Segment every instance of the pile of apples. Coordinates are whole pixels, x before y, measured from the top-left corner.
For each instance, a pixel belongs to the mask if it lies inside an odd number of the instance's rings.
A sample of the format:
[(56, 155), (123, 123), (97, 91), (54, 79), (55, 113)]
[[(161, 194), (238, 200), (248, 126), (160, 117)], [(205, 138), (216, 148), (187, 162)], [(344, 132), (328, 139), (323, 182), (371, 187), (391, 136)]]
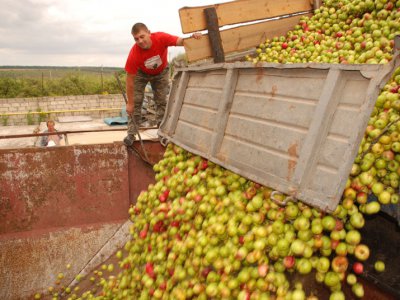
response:
[[(192, 154), (173, 144), (168, 145), (163, 159), (154, 166), (156, 182), (143, 191), (129, 211), (133, 224), (130, 229), (132, 240), (127, 243), (123, 252), (118, 251), (120, 274), (100, 279), (101, 292), (95, 295), (88, 290), (79, 296), (73, 294), (70, 299), (284, 299), (292, 300), (317, 299), (299, 280), (293, 280), (293, 274), (313, 277), (330, 291), (330, 300), (346, 299), (342, 287), (349, 284), (355, 297), (364, 297), (364, 290), (356, 275), (363, 273), (363, 263), (369, 258), (370, 250), (362, 241), (360, 230), (365, 224), (364, 216), (378, 213), (383, 205), (397, 204), (399, 200), (400, 164), (400, 68), (395, 71), (378, 98), (345, 188), (341, 201), (333, 213), (328, 214), (300, 202), (290, 202), (284, 207), (271, 200), (272, 189), (248, 180), (201, 157)], [(256, 57), (246, 57), (251, 61), (286, 63), (311, 62), (334, 63), (386, 63), (392, 59), (393, 41), (395, 35), (400, 33), (400, 1), (386, 0), (325, 0), (323, 6), (315, 11), (312, 17), (303, 17), (298, 25), (286, 35), (268, 40), (259, 46)], [(375, 266), (377, 272), (385, 271), (385, 264), (378, 260)]]
[(296, 63), (316, 62), (323, 63), (366, 63), (370, 64), (385, 63), (391, 60), (395, 34), (400, 35), (400, 1), (392, 0), (325, 0), (320, 8), (316, 10), (311, 17), (302, 17), (300, 22), (293, 30), (288, 32), (286, 36), (276, 37), (259, 45), (256, 57), (248, 56), (247, 60), (255, 62)]
[[(130, 229), (133, 238), (125, 246), (127, 255), (120, 260), (121, 273), (107, 281), (102, 281), (102, 292), (97, 299), (294, 299), (317, 299), (316, 295), (308, 294), (299, 281), (294, 282), (287, 276), (294, 273), (313, 276), (331, 291), (331, 299), (345, 299), (341, 288), (344, 283), (350, 284), (355, 295), (361, 298), (365, 292), (355, 275), (362, 272), (362, 262), (368, 259), (370, 251), (367, 245), (363, 244), (359, 230), (366, 223), (356, 204), (340, 205), (333, 214), (326, 214), (301, 202), (290, 202), (284, 207), (271, 200), (272, 189), (257, 184), (198, 156), (194, 155), (175, 145), (169, 143), (163, 159), (154, 166), (157, 182), (139, 195), (136, 205), (129, 209), (133, 223)], [(350, 265), (348, 255), (358, 261)]]
[[(362, 141), (359, 148), (358, 154), (354, 162), (345, 191), (344, 190), (342, 203), (349, 201), (355, 201), (359, 206), (360, 212), (368, 214), (373, 214), (379, 212), (382, 205), (386, 205), (390, 204), (397, 205), (400, 199), (399, 190), (400, 162), (400, 105), (400, 67), (393, 74), (391, 79), (385, 86), (383, 90), (378, 97)], [(376, 201), (367, 201), (371, 199), (371, 193), (375, 196)]]
[[(326, 0), (320, 8), (315, 11), (312, 17), (303, 17), (293, 31), (289, 31), (286, 36), (276, 37), (260, 45), (257, 49), (257, 57), (248, 56), (247, 60), (255, 62), (296, 63), (316, 62), (321, 63), (365, 63), (369, 64), (386, 63), (392, 59), (394, 42), (394, 37), (400, 34), (400, 1), (390, 0)], [(393, 73), (391, 79), (384, 88), (378, 98), (356, 158), (341, 202), (346, 206), (351, 202), (358, 204), (361, 212), (367, 214), (375, 214), (381, 210), (381, 205), (397, 204), (400, 198), (399, 189), (400, 159), (400, 68)], [(375, 198), (368, 197), (375, 194)]]

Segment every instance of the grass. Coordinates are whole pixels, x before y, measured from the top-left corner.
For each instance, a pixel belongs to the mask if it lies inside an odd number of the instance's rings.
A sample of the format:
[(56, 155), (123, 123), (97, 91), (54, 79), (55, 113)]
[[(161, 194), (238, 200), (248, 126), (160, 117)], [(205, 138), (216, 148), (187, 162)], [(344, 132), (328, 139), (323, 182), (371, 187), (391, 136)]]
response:
[(119, 73), (125, 71), (121, 68), (113, 67), (61, 67), (63, 66), (55, 67), (41, 67), (19, 66), (0, 66), (0, 78), (23, 78), (38, 79), (42, 78), (51, 79), (61, 78), (66, 75), (73, 74), (75, 75), (100, 77), (102, 73), (105, 78), (114, 76), (115, 71)]

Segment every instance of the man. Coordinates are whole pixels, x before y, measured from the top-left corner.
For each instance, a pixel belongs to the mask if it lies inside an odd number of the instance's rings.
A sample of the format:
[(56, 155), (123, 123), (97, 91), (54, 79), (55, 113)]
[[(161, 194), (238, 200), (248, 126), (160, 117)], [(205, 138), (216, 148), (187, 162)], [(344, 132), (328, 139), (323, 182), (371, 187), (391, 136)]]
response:
[(49, 132), (49, 133), (53, 132), (55, 133), (54, 135), (50, 135), (42, 136), (40, 141), (40, 145), (44, 147), (56, 146), (60, 146), (60, 141), (62, 140), (62, 136), (61, 135), (56, 133), (57, 131), (55, 128), (55, 122), (52, 120), (48, 120), (46, 123), (48, 129), (43, 132), (45, 133)]
[[(175, 36), (162, 32), (151, 33), (145, 24), (141, 23), (135, 23), (132, 28), (131, 33), (135, 41), (135, 45), (131, 49), (126, 62), (125, 69), (127, 73), (126, 84), (127, 101), (126, 110), (128, 114), (128, 126), (127, 135), (124, 139), (124, 143), (128, 146), (132, 145), (135, 138), (135, 132), (134, 128), (135, 124), (139, 127), (142, 120), (141, 116), (141, 112), (146, 84), (150, 83), (153, 91), (154, 99), (156, 106), (156, 121), (159, 126), (163, 118), (166, 106), (166, 99), (168, 94), (169, 84), (169, 71), (167, 57), (169, 46), (183, 46), (183, 38)], [(197, 39), (201, 38), (201, 33), (195, 33), (191, 36)]]

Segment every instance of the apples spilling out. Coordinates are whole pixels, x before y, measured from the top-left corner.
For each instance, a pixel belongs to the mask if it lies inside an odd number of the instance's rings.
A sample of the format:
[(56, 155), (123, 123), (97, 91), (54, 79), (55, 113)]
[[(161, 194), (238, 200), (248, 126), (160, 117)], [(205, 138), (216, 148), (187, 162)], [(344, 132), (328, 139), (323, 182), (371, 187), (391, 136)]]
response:
[[(400, 67), (394, 73), (379, 95), (350, 174), (340, 203), (331, 215), (300, 202), (289, 202), (284, 208), (271, 200), (272, 189), (260, 185), (172, 144), (168, 145), (163, 159), (154, 166), (156, 183), (140, 194), (135, 205), (128, 209), (133, 223), (130, 229), (132, 238), (117, 255), (121, 270), (119, 274), (99, 281), (101, 292), (94, 296), (90, 290), (85, 292), (79, 297), (95, 299), (317, 299), (317, 295), (307, 294), (301, 283), (289, 281), (289, 273), (312, 276), (331, 291), (331, 299), (344, 299), (343, 285), (348, 284), (356, 297), (364, 297), (364, 288), (356, 279), (364, 270), (364, 263), (370, 258), (370, 249), (362, 241), (360, 230), (365, 224), (364, 216), (378, 213), (384, 205), (397, 204), (399, 200), (400, 164)], [(310, 18), (304, 17), (296, 27), (286, 35), (268, 40), (257, 49), (257, 57), (247, 57), (252, 61), (288, 63), (303, 62), (348, 63), (386, 63), (392, 59), (393, 37), (400, 32), (400, 1), (386, 0), (325, 0), (323, 6)], [(384, 271), (385, 263), (379, 260), (376, 265), (376, 272)], [(377, 199), (371, 201), (371, 194)]]
[[(340, 290), (344, 284), (350, 284), (355, 295), (361, 295), (364, 289), (355, 276), (363, 273), (363, 263), (369, 258), (370, 250), (363, 242), (359, 229), (363, 227), (365, 220), (356, 202), (348, 203), (330, 215), (300, 202), (289, 202), (284, 208), (271, 200), (272, 189), (257, 184), (198, 156), (194, 155), (175, 145), (169, 143), (163, 159), (154, 166), (157, 181), (140, 194), (135, 205), (129, 209), (133, 223), (130, 230), (133, 239), (125, 245), (124, 254), (117, 252), (121, 271), (116, 277), (99, 281), (103, 292), (96, 299), (150, 299), (267, 299), (271, 297), (295, 299), (315, 299), (316, 295), (308, 294), (301, 284), (291, 281), (288, 274), (294, 273), (311, 276), (330, 290), (333, 296), (338, 297), (344, 293)], [(350, 264), (349, 255), (357, 262)]]

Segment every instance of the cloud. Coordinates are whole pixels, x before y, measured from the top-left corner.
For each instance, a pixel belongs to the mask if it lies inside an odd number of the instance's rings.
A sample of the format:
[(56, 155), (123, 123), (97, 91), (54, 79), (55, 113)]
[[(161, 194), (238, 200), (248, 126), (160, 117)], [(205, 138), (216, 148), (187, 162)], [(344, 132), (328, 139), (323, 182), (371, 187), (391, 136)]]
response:
[[(127, 55), (134, 42), (130, 34), (131, 26), (138, 21), (146, 23), (151, 31), (162, 31), (177, 35), (181, 35), (180, 21), (178, 12), (179, 8), (188, 5), (195, 6), (216, 3), (212, 0), (184, 1), (149, 0), (142, 2), (130, 0), (70, 0), (66, 1), (58, 0), (3, 0), (0, 12), (0, 65), (66, 65), (124, 66)], [(169, 53), (173, 56), (183, 52), (183, 48), (177, 47), (171, 47)]]
[[(0, 53), (2, 54), (0, 60), (0, 65), (25, 64), (28, 62), (19, 60), (22, 59), (32, 60), (31, 64), (38, 65), (36, 58), (40, 58), (40, 63), (47, 62), (46, 57), (53, 61), (48, 63), (63, 64), (58, 59), (64, 55), (68, 57), (83, 55), (78, 63), (84, 63), (86, 59), (83, 57), (109, 54), (114, 56), (118, 55), (125, 56), (128, 50), (126, 41), (129, 39), (128, 32), (125, 39), (120, 38), (111, 32), (104, 29), (98, 29), (94, 32), (90, 30), (90, 24), (81, 21), (73, 16), (69, 17), (64, 14), (59, 14), (62, 7), (58, 7), (53, 1), (16, 1), (4, 0), (0, 14)], [(52, 58), (47, 56), (55, 56)]]
[(34, 55), (41, 54), (45, 55), (49, 54), (108, 53), (122, 52), (122, 42), (117, 40), (116, 43), (110, 43), (110, 38), (106, 33), (99, 32), (94, 36), (73, 19), (56, 20), (48, 13), (53, 7), (45, 2), (39, 3), (31, 1), (24, 1), (20, 2), (7, 0), (0, 13), (0, 34), (2, 38), (0, 42), (0, 48)]

